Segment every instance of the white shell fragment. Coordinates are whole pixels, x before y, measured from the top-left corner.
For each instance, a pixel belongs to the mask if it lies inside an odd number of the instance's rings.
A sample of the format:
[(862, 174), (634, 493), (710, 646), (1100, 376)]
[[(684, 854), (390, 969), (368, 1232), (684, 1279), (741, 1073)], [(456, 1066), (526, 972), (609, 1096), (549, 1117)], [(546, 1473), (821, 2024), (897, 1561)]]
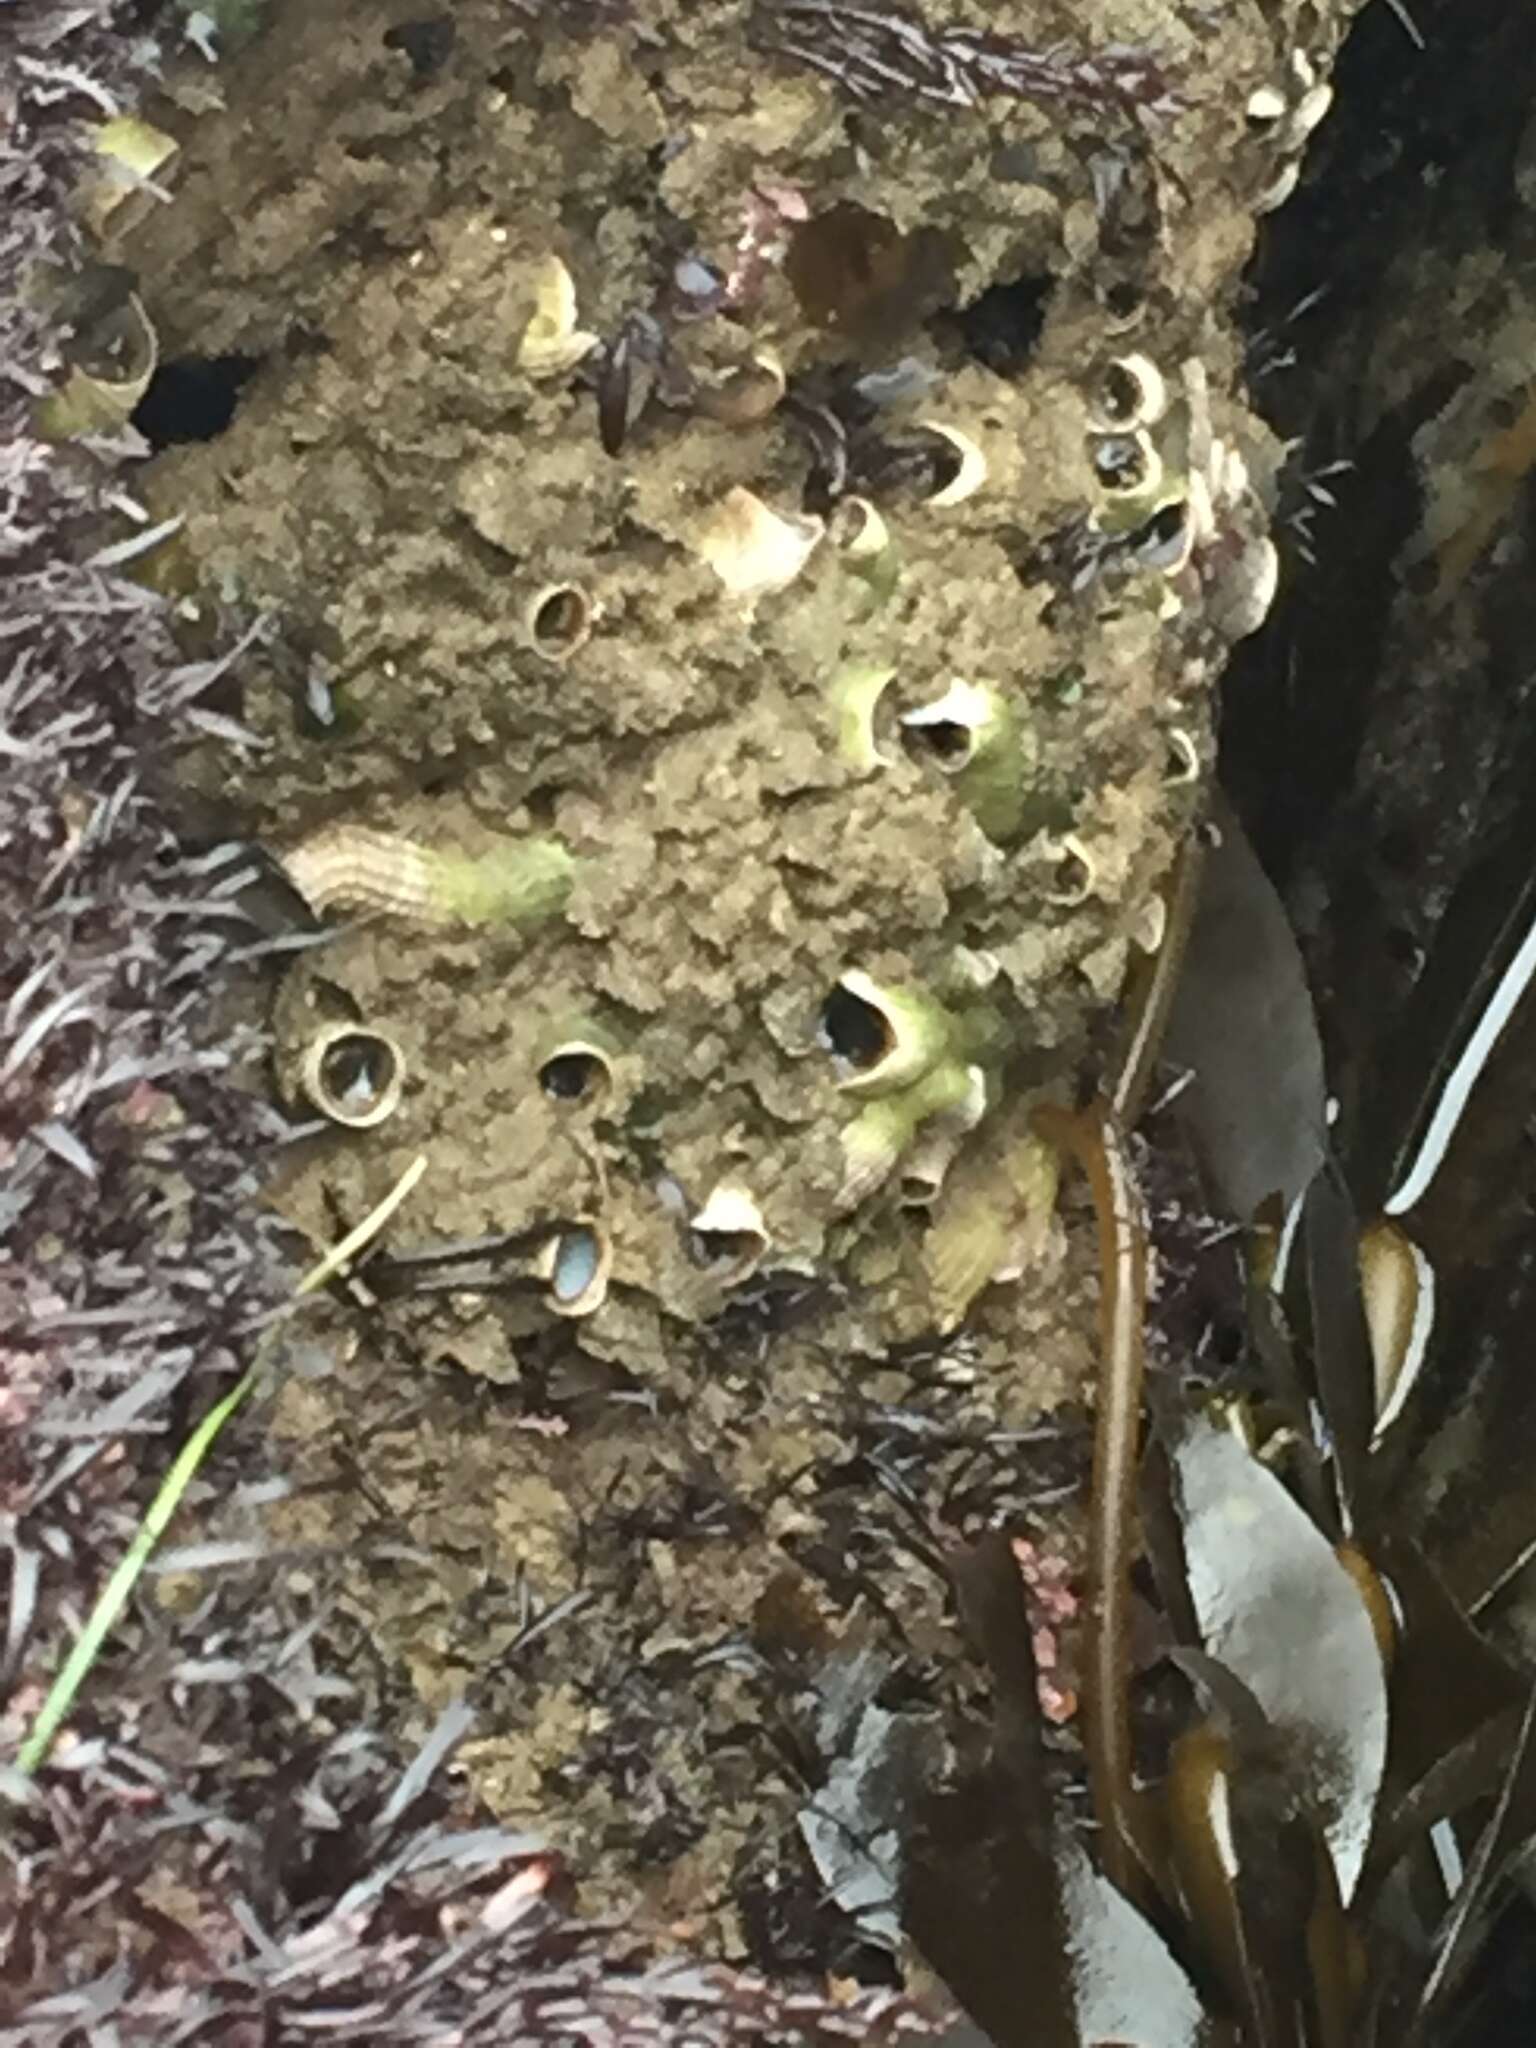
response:
[(563, 260), (551, 253), (539, 268), (535, 283), (535, 310), (523, 332), (517, 356), (518, 367), (535, 379), (558, 376), (570, 370), (600, 341), (598, 336), (578, 328), (575, 282)]
[(751, 598), (787, 587), (801, 572), (825, 533), (825, 521), (812, 515), (779, 515), (746, 487), (737, 486), (724, 496), (702, 522), (695, 539), (696, 549), (732, 597)]
[(934, 507), (950, 507), (960, 504), (977, 493), (987, 481), (988, 465), (984, 453), (976, 442), (960, 430), (938, 421), (929, 419), (918, 423), (926, 430), (942, 437), (954, 447), (960, 458), (959, 468), (949, 482), (928, 497), (925, 503)]
[(886, 521), (870, 500), (855, 494), (839, 500), (829, 520), (828, 537), (849, 560), (868, 560), (882, 553), (891, 541)]
[(713, 1190), (702, 1208), (690, 1219), (689, 1228), (702, 1255), (722, 1282), (737, 1282), (755, 1271), (769, 1247), (770, 1240), (760, 1208), (745, 1188), (724, 1182)]

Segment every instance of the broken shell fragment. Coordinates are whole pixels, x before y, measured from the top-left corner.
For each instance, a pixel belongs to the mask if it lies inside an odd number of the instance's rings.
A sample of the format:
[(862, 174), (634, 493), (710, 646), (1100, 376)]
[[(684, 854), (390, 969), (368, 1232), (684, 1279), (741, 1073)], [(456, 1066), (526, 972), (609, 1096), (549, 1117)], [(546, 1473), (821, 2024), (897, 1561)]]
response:
[(1360, 1232), (1358, 1258), (1363, 1302), (1374, 1367), (1377, 1418), (1374, 1435), (1381, 1436), (1401, 1412), (1422, 1368), (1434, 1322), (1435, 1276), (1427, 1257), (1396, 1223), (1382, 1218)]
[(702, 1208), (689, 1220), (690, 1246), (699, 1264), (707, 1267), (721, 1284), (735, 1284), (753, 1274), (771, 1244), (760, 1209), (749, 1193), (739, 1186), (723, 1183), (715, 1188)]
[(940, 437), (949, 444), (952, 455), (944, 464), (945, 481), (926, 498), (929, 506), (944, 508), (960, 504), (977, 493), (987, 481), (988, 463), (982, 449), (972, 438), (960, 430), (934, 420), (925, 420), (919, 423), (928, 432)]
[(1273, 85), (1264, 85), (1250, 94), (1245, 107), (1245, 118), (1254, 131), (1263, 132), (1274, 127), (1285, 115), (1288, 103), (1284, 94)]
[(944, 1007), (920, 989), (884, 987), (861, 970), (850, 970), (842, 976), (823, 1007), (819, 1034), (822, 1043), (832, 1052), (839, 1074), (839, 1086), (845, 1093), (870, 1096), (886, 1095), (912, 1086), (943, 1060), (953, 1041), (952, 1021)]
[(507, 840), (480, 856), (434, 850), (402, 836), (346, 825), (325, 829), (279, 858), (284, 874), (317, 918), (336, 912), (378, 912), (426, 925), (532, 923), (558, 913), (570, 894), (576, 862), (562, 842), (549, 836)]
[(1277, 210), (1286, 203), (1295, 191), (1300, 179), (1301, 167), (1299, 160), (1293, 160), (1284, 165), (1272, 182), (1252, 201), (1254, 213), (1262, 214)]
[(127, 422), (148, 389), (158, 364), (158, 338), (139, 296), (131, 294), (105, 318), (94, 323), (76, 351), (77, 358), (64, 385), (39, 403), (36, 413), (37, 432), (45, 439), (60, 440), (115, 431)]
[(528, 601), (523, 614), (529, 641), (534, 650), (549, 660), (559, 662), (569, 659), (590, 637), (594, 608), (586, 593), (576, 584), (555, 583), (541, 587)]
[(99, 175), (85, 182), (82, 195), (88, 225), (98, 234), (132, 193), (166, 200), (170, 195), (153, 182), (157, 173), (163, 170), (177, 154), (180, 146), (175, 139), (134, 115), (119, 115), (102, 122), (94, 132), (94, 149), (103, 166)]
[(695, 548), (733, 597), (751, 598), (784, 588), (798, 576), (825, 533), (825, 521), (813, 515), (778, 515), (746, 487), (737, 486), (727, 493), (703, 520), (695, 539)]
[(549, 1305), (556, 1314), (570, 1318), (584, 1317), (598, 1309), (606, 1298), (612, 1265), (612, 1243), (606, 1231), (590, 1218), (561, 1226), (548, 1240), (534, 1261), (534, 1271), (547, 1282)]
[(1113, 434), (1156, 423), (1168, 409), (1167, 381), (1149, 357), (1138, 353), (1112, 359), (1103, 372), (1090, 410), (1091, 425), (1097, 430)]
[(881, 752), (875, 736), (876, 709), (883, 693), (897, 672), (891, 667), (854, 665), (835, 674), (829, 692), (840, 754), (862, 773), (890, 763), (888, 757)]
[(404, 1055), (395, 1040), (371, 1028), (343, 1022), (324, 1023), (305, 1047), (298, 1070), (299, 1087), (312, 1106), (333, 1122), (354, 1129), (372, 1128), (386, 1121), (400, 1105), (405, 1069)]
[(868, 560), (882, 553), (890, 543), (890, 534), (883, 516), (869, 499), (855, 494), (840, 500), (831, 514), (828, 523), (828, 538), (850, 560)]
[(560, 257), (550, 254), (540, 267), (534, 284), (535, 309), (524, 330), (518, 349), (517, 366), (534, 379), (558, 376), (570, 370), (599, 343), (598, 335), (578, 329), (575, 284), (570, 272)]
[(1332, 106), (1334, 95), (1332, 86), (1326, 83), (1318, 83), (1306, 91), (1292, 113), (1288, 126), (1291, 134), (1298, 144), (1306, 140), (1326, 116)]
[(763, 348), (754, 352), (748, 364), (734, 370), (715, 386), (699, 386), (696, 396), (697, 408), (707, 416), (727, 425), (749, 425), (766, 418), (775, 409), (785, 392), (787, 381), (781, 361), (771, 349)]
[(1055, 869), (1054, 886), (1045, 892), (1045, 901), (1067, 908), (1078, 908), (1095, 893), (1098, 878), (1096, 864), (1078, 835), (1068, 833), (1057, 839), (1047, 839), (1043, 842), (1048, 858), (1052, 859)]

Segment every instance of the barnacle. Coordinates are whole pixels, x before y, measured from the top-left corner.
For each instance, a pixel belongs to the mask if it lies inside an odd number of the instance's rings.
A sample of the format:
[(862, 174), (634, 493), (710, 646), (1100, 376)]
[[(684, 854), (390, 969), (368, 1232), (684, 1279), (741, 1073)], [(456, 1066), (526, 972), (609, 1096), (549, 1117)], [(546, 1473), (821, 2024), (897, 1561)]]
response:
[(1034, 731), (1021, 716), (1017, 703), (998, 689), (955, 678), (940, 699), (901, 715), (900, 723), (911, 751), (921, 753), (939, 772), (949, 776), (988, 837), (1001, 843), (1018, 832), (1034, 768)]
[(560, 1317), (581, 1318), (594, 1314), (606, 1300), (613, 1261), (613, 1245), (607, 1230), (593, 1218), (566, 1223), (550, 1235), (534, 1262), (536, 1273), (546, 1282), (550, 1309)]

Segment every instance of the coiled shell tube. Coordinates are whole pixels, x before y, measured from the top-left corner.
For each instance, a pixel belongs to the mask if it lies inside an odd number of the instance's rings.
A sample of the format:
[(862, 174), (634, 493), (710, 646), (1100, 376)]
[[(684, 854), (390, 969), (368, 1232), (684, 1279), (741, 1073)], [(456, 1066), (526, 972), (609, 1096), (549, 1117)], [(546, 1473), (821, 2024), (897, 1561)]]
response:
[(432, 926), (534, 923), (561, 911), (569, 895), (575, 871), (575, 860), (561, 841), (546, 836), (504, 841), (487, 853), (473, 855), (432, 849), (405, 837), (345, 824), (321, 831), (280, 858), (283, 873), (318, 917), (338, 912), (374, 912)]

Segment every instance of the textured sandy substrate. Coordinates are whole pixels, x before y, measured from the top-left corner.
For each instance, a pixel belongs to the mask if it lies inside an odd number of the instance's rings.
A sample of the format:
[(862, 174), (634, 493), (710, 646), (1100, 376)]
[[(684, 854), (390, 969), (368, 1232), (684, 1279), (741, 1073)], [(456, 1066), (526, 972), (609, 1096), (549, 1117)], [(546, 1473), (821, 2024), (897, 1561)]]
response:
[[(305, 1140), (277, 1199), (317, 1242), (358, 1220), (421, 1151), (428, 1170), (384, 1250), (597, 1223), (613, 1247), (611, 1286), (596, 1314), (561, 1318), (528, 1261), (501, 1287), (376, 1300), (339, 1328), (323, 1369), (295, 1373), (274, 1415), (301, 1486), (282, 1533), (344, 1548), (342, 1597), (379, 1645), (377, 1684), (410, 1722), (467, 1685), (483, 1707), (476, 1782), (499, 1811), (556, 1833), (598, 1904), (645, 1892), (654, 1915), (783, 1968), (842, 1953), (792, 1818), (824, 1772), (811, 1730), (815, 1677), (835, 1650), (871, 1642), (906, 1697), (953, 1708), (966, 1691), (939, 1558), (945, 1537), (1008, 1519), (1064, 1543), (1069, 1457), (1024, 1457), (1016, 1436), (1082, 1394), (1092, 1354), (1092, 1248), (1025, 1142), (1030, 1101), (1071, 1087), (1095, 1049), (1199, 793), (1213, 683), (1251, 604), (1276, 448), (1242, 403), (1230, 309), (1259, 197), (1276, 189), (1346, 10), (1111, 1), (1092, 10), (1092, 44), (1153, 52), (1163, 83), (938, 109), (911, 93), (860, 107), (737, 6), (456, 10), (451, 39), (383, 6), (275, 7), (266, 36), (219, 71), (220, 111), (198, 73), (157, 116), (183, 140), (178, 196), (109, 252), (137, 269), (165, 354), (256, 358), (229, 432), (155, 461), (147, 495), (187, 525), (158, 568), (194, 608), (257, 604), (275, 623), (238, 711), (267, 744), (254, 766), (194, 762), (190, 787), (276, 853), (347, 823), (478, 856), (508, 837), (556, 834), (578, 863), (564, 916), (533, 928), (353, 924), (276, 992), (274, 1072), (288, 1070), (320, 1015), (360, 1018), (398, 1041), (408, 1078), (400, 1112), (377, 1129)], [(900, 1207), (901, 1174), (849, 1201), (847, 1069), (826, 1045), (827, 1002), (848, 970), (940, 994), (970, 1032), (990, 1104), (930, 1210)], [(1134, 350), (1158, 368), (1169, 403), (1147, 432), (1169, 485), (1105, 552), (1111, 506), (1089, 460), (1113, 360)], [(721, 505), (735, 489), (826, 531), (784, 587), (734, 594), (708, 556)], [(963, 680), (995, 691), (1011, 730), (1002, 807), (901, 722)], [(748, 1190), (769, 1248), (747, 1280), (707, 1259), (689, 1222), (719, 1185)], [(602, 349), (551, 375), (524, 346), (554, 256), (575, 282), (576, 322)], [(610, 1084), (577, 1102), (540, 1086), (545, 1059), (596, 1027), (610, 1053)], [(1084, 37), (1083, 9), (990, 8), (992, 31), (1038, 51)], [(962, 431), (986, 458), (981, 488), (946, 504), (930, 422)], [(551, 584), (577, 590), (591, 633), (571, 650), (540, 643), (538, 601)], [(840, 543), (839, 498), (874, 501), (892, 544), (872, 559)], [(1190, 499), (1194, 475), (1215, 503), (1187, 563), (1153, 516)], [(861, 745), (847, 738), (849, 677), (888, 675)], [(529, 1617), (574, 1594), (581, 1607), (531, 1642)]]

